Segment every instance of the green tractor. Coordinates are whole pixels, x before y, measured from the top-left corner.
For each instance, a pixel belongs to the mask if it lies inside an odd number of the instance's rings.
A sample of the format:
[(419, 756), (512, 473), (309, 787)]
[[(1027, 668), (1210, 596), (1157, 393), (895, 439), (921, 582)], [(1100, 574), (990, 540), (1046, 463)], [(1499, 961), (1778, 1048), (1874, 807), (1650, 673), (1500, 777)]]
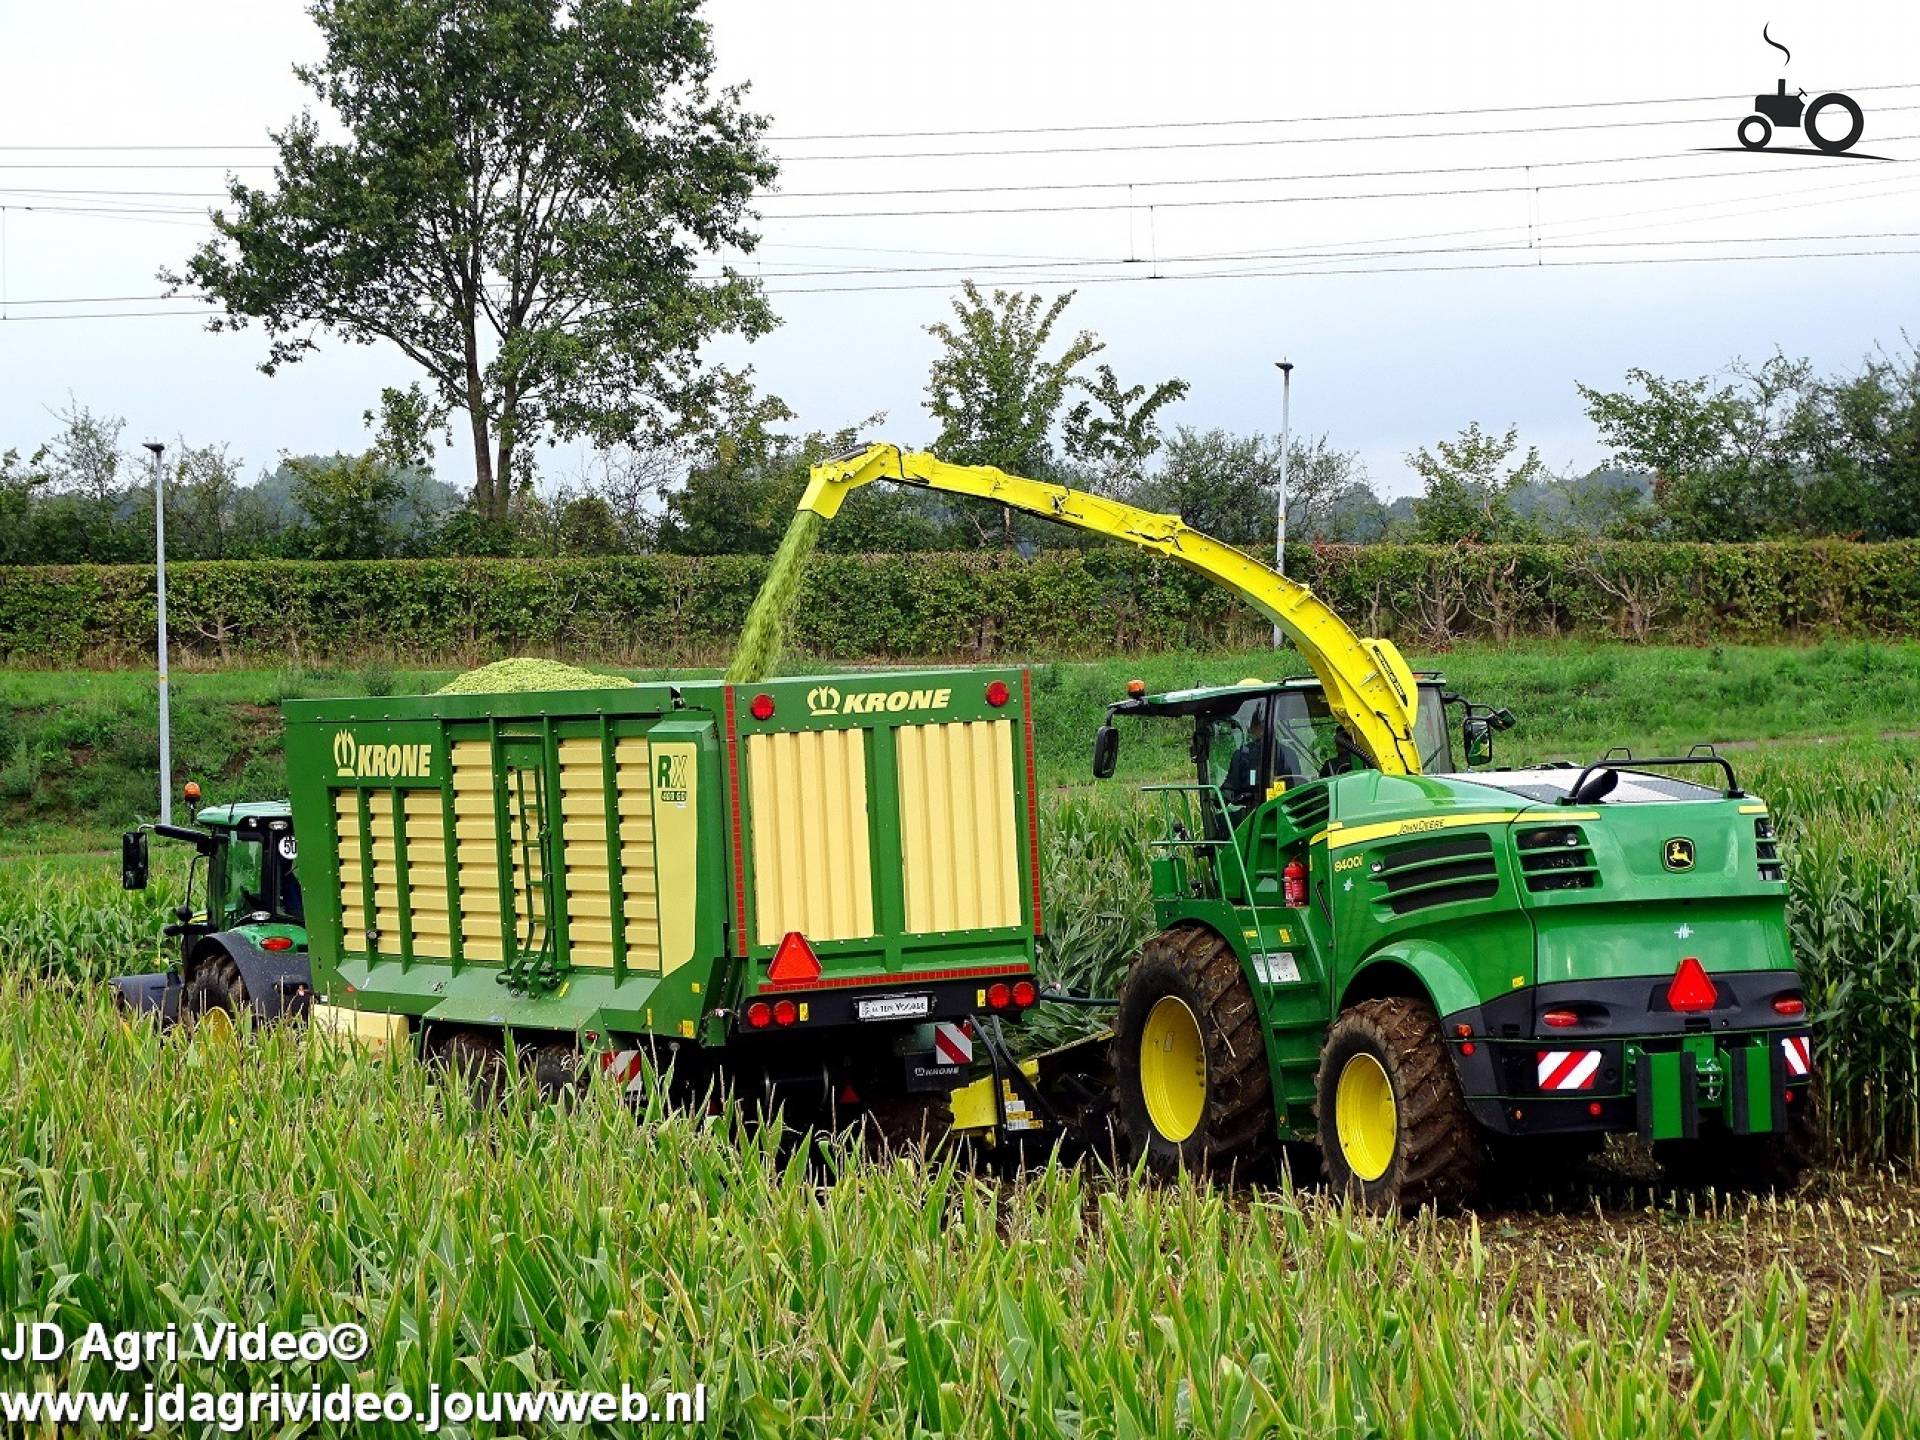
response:
[(1121, 735), (1112, 718), (1169, 719), (1191, 726), (1192, 779), (1153, 787), (1164, 813), (1149, 847), (1157, 926), (1125, 976), (1111, 1043), (1073, 1046), (955, 1093), (956, 1127), (1005, 1139), (1010, 1131), (1074, 1131), (1079, 1098), (1101, 1089), (1136, 1150), (1156, 1169), (1258, 1169), (1283, 1143), (1316, 1142), (1334, 1187), (1377, 1209), (1466, 1202), (1487, 1178), (1549, 1180), (1564, 1174), (1614, 1132), (1644, 1136), (1672, 1177), (1731, 1188), (1794, 1180), (1804, 1163), (1811, 1126), (1812, 1047), (1805, 995), (1787, 943), (1784, 874), (1768, 806), (1742, 792), (1730, 764), (1706, 746), (1680, 757), (1461, 772), (1455, 765), (1447, 713), (1457, 709), (1466, 764), (1490, 766), (1495, 737), (1514, 717), (1449, 694), (1439, 676), (1416, 676), (1390, 641), (1358, 637), (1306, 587), (1169, 516), (997, 471), (876, 444), (815, 466), (800, 508), (830, 519), (852, 489), (878, 479), (989, 500), (1141, 547), (1204, 575), (1246, 601), (1293, 641), (1313, 678), (1151, 695), (1136, 681), (1095, 736), (1095, 776), (1113, 774)]
[[(305, 1015), (311, 1001), (307, 933), (301, 892), (295, 869), (297, 850), (288, 803), (277, 801), (201, 807), (194, 813), (192, 827), (160, 823), (127, 832), (122, 838), (122, 884), (125, 889), (145, 889), (150, 879), (149, 835), (192, 846), (185, 897), (163, 935), (179, 941), (180, 964), (171, 970), (118, 977), (112, 982), (117, 1001), (128, 1012), (155, 1013), (167, 1021), (194, 1020), (216, 1012), (231, 1019), (245, 1013), (260, 1021)], [(197, 787), (188, 786), (189, 804), (198, 799)]]

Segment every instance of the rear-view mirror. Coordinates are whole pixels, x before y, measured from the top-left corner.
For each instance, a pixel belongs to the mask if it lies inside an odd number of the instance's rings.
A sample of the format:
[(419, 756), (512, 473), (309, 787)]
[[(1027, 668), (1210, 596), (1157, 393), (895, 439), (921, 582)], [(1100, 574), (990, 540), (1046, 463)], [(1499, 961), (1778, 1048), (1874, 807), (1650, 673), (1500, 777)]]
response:
[(1471, 766), (1486, 765), (1492, 761), (1494, 749), (1493, 726), (1487, 719), (1475, 716), (1467, 718), (1462, 725), (1463, 747), (1467, 764)]
[(142, 890), (148, 887), (149, 879), (149, 861), (148, 836), (144, 829), (123, 833), (122, 850), (122, 885), (125, 890)]
[(1103, 724), (1096, 730), (1093, 749), (1092, 772), (1095, 779), (1108, 779), (1115, 773), (1120, 739), (1119, 730), (1110, 724)]

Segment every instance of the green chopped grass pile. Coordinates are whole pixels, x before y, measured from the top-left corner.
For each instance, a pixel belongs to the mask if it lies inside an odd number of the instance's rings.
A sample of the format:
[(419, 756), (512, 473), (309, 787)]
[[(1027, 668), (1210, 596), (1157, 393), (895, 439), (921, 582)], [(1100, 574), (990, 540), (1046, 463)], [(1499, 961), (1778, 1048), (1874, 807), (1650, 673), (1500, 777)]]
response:
[(560, 662), (530, 657), (517, 657), (491, 663), (463, 673), (439, 688), (438, 694), (472, 694), (626, 688), (634, 682), (619, 676), (605, 675)]

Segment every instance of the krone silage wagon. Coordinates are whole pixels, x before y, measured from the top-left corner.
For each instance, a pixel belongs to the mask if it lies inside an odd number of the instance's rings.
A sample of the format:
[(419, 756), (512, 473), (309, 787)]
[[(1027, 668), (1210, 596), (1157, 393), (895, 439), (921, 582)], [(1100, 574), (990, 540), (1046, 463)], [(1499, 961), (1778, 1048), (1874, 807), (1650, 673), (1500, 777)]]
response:
[(285, 704), (289, 778), (319, 1015), (335, 1025), (411, 1035), (425, 1052), (469, 1066), (494, 1066), (508, 1034), (559, 1084), (591, 1067), (637, 1079), (642, 1055), (670, 1050), (675, 1078), (702, 1082), (720, 1072), (774, 1090), (790, 1112), (814, 1104), (881, 1115), (961, 1079), (991, 1019), (1015, 1020), (1038, 999), (1033, 970), (1041, 919), (1029, 677), (1016, 667), (790, 678), (750, 685), (650, 683), (608, 690), (297, 701)]

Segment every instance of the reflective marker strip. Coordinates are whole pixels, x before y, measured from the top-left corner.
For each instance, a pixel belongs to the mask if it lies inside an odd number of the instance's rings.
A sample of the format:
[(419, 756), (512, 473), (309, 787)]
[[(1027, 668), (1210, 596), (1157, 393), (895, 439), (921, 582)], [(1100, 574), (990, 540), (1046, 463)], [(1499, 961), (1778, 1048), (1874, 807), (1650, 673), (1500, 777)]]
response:
[(934, 1037), (934, 1048), (939, 1059), (946, 1064), (969, 1064), (972, 1059), (972, 1039), (960, 1024), (936, 1021)]
[(1593, 1088), (1602, 1054), (1597, 1050), (1537, 1052), (1539, 1087), (1544, 1090), (1584, 1090)]
[(1810, 1036), (1789, 1036), (1782, 1039), (1781, 1046), (1784, 1054), (1789, 1075), (1799, 1077), (1810, 1073)]
[(600, 1052), (600, 1068), (606, 1078), (630, 1091), (639, 1089), (642, 1066), (641, 1052), (635, 1050), (625, 1050), (617, 1052), (605, 1051)]

